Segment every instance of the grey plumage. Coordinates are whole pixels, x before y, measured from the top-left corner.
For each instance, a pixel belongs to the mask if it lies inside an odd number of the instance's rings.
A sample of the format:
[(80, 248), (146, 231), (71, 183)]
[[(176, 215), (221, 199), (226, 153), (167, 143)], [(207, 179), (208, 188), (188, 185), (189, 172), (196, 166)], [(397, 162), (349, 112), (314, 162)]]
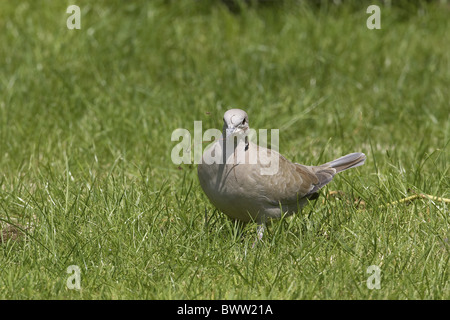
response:
[(336, 173), (360, 166), (364, 164), (366, 158), (364, 154), (362, 153), (351, 153), (322, 165), (321, 167), (325, 167), (327, 166), (335, 169)]
[[(219, 209), (231, 218), (246, 222), (255, 221), (259, 224), (258, 233), (258, 238), (262, 237), (265, 224), (268, 220), (280, 218), (283, 214), (290, 215), (299, 211), (311, 198), (315, 197), (320, 189), (332, 180), (336, 173), (363, 165), (366, 158), (363, 153), (352, 153), (318, 166), (307, 166), (291, 162), (275, 151), (261, 147), (244, 138), (245, 134), (249, 128), (247, 113), (239, 109), (230, 109), (224, 115), (223, 137), (214, 143), (211, 148), (214, 152), (204, 151), (202, 162), (198, 167), (198, 173), (200, 184), (210, 201)], [(258, 156), (261, 151), (271, 157), (275, 157), (278, 161), (278, 169), (274, 174), (266, 175), (261, 174), (261, 170), (265, 165)], [(233, 160), (238, 152), (243, 152), (245, 156), (245, 161), (238, 163), (228, 162), (206, 164), (204, 160), (213, 154), (224, 160)], [(238, 142), (229, 155), (225, 145), (228, 140), (238, 136)], [(256, 158), (255, 162), (248, 161)]]

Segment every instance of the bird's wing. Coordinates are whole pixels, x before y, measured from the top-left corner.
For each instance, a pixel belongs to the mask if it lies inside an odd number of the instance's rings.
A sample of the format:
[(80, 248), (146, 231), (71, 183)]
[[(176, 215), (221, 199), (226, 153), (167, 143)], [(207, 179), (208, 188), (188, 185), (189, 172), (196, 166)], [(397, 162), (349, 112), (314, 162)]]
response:
[(301, 199), (309, 196), (315, 193), (326, 184), (331, 181), (336, 171), (335, 169), (328, 167), (325, 168), (305, 166), (300, 164), (293, 163), (285, 158), (277, 152), (266, 148), (269, 157), (278, 156), (278, 170), (275, 174), (269, 175), (262, 175), (257, 172), (253, 172), (253, 178), (257, 184), (259, 191), (270, 203), (275, 205), (284, 204), (295, 204)]

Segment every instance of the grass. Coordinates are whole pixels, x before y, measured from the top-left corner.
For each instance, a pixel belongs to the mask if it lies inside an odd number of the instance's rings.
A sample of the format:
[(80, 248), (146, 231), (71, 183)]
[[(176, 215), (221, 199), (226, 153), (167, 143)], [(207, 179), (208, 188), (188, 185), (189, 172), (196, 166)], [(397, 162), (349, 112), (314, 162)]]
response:
[[(449, 299), (449, 211), (446, 203), (421, 199), (392, 206), (385, 205), (411, 195), (409, 190), (450, 198), (449, 159), (450, 128), (449, 113), (450, 46), (449, 5), (432, 3), (415, 6), (389, 6), (381, 3), (381, 30), (368, 30), (366, 4), (314, 7), (304, 4), (267, 5), (245, 8), (236, 14), (216, 2), (81, 1), (81, 30), (66, 29), (68, 1), (0, 2), (0, 226), (3, 236), (0, 246), (0, 299)], [(293, 161), (308, 164), (320, 164), (349, 152), (362, 151), (368, 156), (365, 166), (340, 174), (301, 214), (273, 223), (264, 236), (264, 243), (251, 251), (256, 225), (240, 227), (215, 209), (207, 200), (198, 183), (195, 165), (174, 165), (170, 160), (172, 131), (179, 127), (193, 130), (194, 119), (203, 121), (203, 128), (220, 128), (224, 111), (231, 106), (247, 110), (252, 128), (280, 128), (280, 152)], [(66, 286), (70, 264), (81, 268), (81, 290), (71, 290)], [(368, 266), (381, 267), (381, 290), (367, 288)], [(342, 190), (340, 197), (326, 197), (327, 191)], [(366, 205), (354, 204), (356, 198)]]

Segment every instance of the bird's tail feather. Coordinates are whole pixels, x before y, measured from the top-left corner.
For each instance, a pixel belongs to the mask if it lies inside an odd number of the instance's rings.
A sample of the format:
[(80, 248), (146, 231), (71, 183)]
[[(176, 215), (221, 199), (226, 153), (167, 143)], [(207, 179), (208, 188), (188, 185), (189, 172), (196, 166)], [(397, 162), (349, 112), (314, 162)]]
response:
[(345, 170), (363, 165), (366, 159), (366, 157), (364, 153), (351, 153), (339, 158), (324, 164), (320, 167), (330, 167), (335, 169), (337, 173)]

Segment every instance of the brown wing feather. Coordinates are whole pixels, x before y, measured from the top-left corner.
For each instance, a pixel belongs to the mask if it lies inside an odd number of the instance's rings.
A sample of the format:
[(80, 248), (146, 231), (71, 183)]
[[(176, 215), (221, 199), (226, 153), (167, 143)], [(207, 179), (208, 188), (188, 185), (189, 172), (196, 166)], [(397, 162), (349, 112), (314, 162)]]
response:
[[(331, 181), (336, 173), (336, 169), (327, 165), (317, 166), (307, 166), (291, 162), (275, 151), (263, 148), (269, 158), (273, 156), (278, 155), (279, 163), (278, 171), (272, 175), (261, 175), (259, 169), (266, 165), (262, 164), (253, 168), (251, 176), (251, 181), (258, 190), (261, 197), (267, 199), (271, 204), (276, 206), (280, 204), (295, 204), (301, 199), (306, 197), (310, 198), (320, 189)], [(253, 145), (257, 151), (259, 152), (262, 147)]]
[[(277, 173), (273, 175), (261, 176), (261, 179), (268, 179), (265, 183), (260, 184), (267, 189), (262, 190), (265, 196), (275, 205), (282, 204), (289, 204), (296, 203), (298, 200), (315, 192), (316, 186), (321, 185), (323, 176), (315, 174), (311, 168), (303, 165), (293, 163), (277, 153), (279, 157), (279, 167)], [(271, 156), (275, 151), (268, 150), (268, 155)]]

